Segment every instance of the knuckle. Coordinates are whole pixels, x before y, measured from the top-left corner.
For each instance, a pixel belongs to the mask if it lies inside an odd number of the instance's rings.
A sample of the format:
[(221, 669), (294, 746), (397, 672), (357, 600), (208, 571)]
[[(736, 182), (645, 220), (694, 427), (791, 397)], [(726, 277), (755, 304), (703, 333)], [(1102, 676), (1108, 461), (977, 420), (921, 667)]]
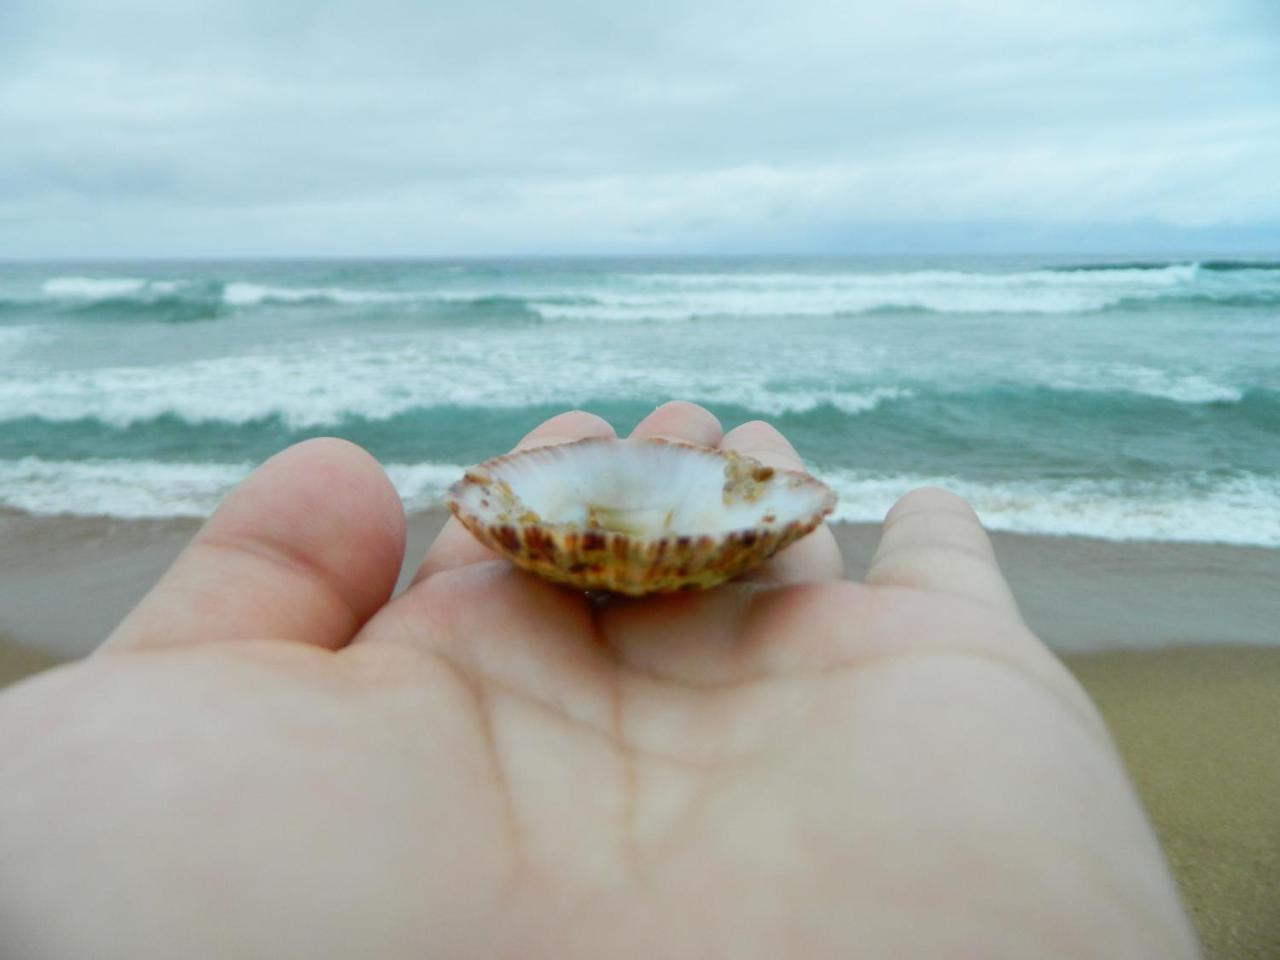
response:
[(977, 548), (964, 544), (945, 541), (930, 542), (908, 543), (891, 547), (875, 557), (875, 565), (880, 566), (887, 564), (913, 566), (932, 569), (939, 566), (980, 568), (1001, 575), (993, 558)]
[(902, 496), (890, 509), (885, 518), (886, 525), (894, 523), (913, 515), (922, 514), (950, 514), (980, 525), (980, 521), (975, 510), (968, 501), (951, 491), (939, 486), (925, 486), (913, 490)]

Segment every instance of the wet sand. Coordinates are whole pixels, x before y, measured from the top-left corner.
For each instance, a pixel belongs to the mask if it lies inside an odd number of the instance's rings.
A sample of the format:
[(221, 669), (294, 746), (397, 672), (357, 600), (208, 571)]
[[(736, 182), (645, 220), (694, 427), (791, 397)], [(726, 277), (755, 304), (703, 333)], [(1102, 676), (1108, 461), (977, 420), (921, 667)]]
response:
[[(1210, 958), (1280, 957), (1280, 802), (1280, 574), (1280, 550), (1200, 544), (1126, 543), (996, 533), (993, 542), (1029, 623), (1065, 660), (1101, 708), (1156, 827)], [(141, 597), (199, 526), (192, 520), (116, 521), (97, 518), (47, 518), (0, 511), (0, 686), (91, 650)], [(851, 578), (863, 574), (879, 533), (875, 525), (841, 524), (835, 527)], [(417, 562), (444, 518), (434, 511), (411, 518), (408, 556)]]
[[(1121, 543), (1081, 538), (993, 533), (996, 550), (1029, 624), (1059, 654), (1196, 645), (1280, 645), (1280, 550), (1207, 544)], [(123, 521), (100, 518), (48, 518), (0, 510), (0, 632), (14, 643), (68, 659), (88, 653), (122, 619), (199, 528), (196, 519)], [(879, 537), (877, 524), (835, 524), (849, 577), (861, 578)], [(443, 522), (443, 511), (434, 510), (411, 517), (404, 583)]]

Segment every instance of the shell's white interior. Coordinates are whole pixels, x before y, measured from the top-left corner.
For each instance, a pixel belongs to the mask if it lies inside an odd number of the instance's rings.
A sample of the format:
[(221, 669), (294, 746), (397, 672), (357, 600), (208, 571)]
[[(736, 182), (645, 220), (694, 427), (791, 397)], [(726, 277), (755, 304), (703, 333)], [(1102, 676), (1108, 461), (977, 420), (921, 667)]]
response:
[[(533, 451), (490, 467), (489, 474), (505, 482), (524, 505), (546, 523), (567, 523), (587, 528), (593, 513), (600, 527), (646, 538), (674, 535), (716, 535), (755, 527), (776, 528), (821, 512), (828, 492), (816, 483), (794, 484), (786, 473), (773, 475), (755, 500), (724, 503), (725, 459), (711, 452), (676, 445), (637, 441), (563, 445)], [(483, 508), (478, 487), (470, 487), (463, 500), (468, 508), (481, 516), (498, 512), (498, 503)]]

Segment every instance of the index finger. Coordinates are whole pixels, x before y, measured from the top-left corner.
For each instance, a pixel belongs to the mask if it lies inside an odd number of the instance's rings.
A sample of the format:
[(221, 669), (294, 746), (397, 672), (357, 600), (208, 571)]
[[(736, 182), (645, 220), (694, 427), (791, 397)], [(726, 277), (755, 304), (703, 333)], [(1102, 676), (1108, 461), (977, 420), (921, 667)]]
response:
[[(479, 563), (498, 559), (498, 555), (480, 543), (456, 518), (451, 516), (424, 557), (412, 580), (415, 584), (437, 573)], [(601, 417), (582, 411), (571, 411), (553, 417), (539, 425), (517, 444), (513, 451), (571, 442), (588, 438), (614, 438), (616, 434), (612, 426)]]

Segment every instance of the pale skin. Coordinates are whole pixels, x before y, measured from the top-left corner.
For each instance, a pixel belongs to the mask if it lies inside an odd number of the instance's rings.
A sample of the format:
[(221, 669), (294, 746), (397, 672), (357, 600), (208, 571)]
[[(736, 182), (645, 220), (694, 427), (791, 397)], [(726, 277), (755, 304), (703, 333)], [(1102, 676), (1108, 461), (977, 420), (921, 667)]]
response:
[[(982, 528), (964, 501), (939, 489), (914, 491), (892, 508), (866, 584), (844, 582), (833, 536), (822, 527), (746, 581), (699, 594), (601, 603), (512, 569), (451, 522), (428, 553), (410, 590), (389, 600), (404, 549), (404, 519), (396, 493), (368, 455), (340, 441), (311, 441), (274, 457), (229, 497), (171, 569), (94, 657), (23, 683), (0, 697), (0, 940), (10, 958), (295, 957), (993, 958), (1194, 957), (1197, 949), (1155, 839), (1095, 709), (1064, 668), (1023, 625)], [(681, 402), (658, 408), (635, 431), (734, 449), (781, 467), (800, 467), (794, 450), (771, 426), (753, 422), (726, 433), (706, 410)], [(573, 412), (546, 421), (523, 446), (613, 434), (600, 418)]]

